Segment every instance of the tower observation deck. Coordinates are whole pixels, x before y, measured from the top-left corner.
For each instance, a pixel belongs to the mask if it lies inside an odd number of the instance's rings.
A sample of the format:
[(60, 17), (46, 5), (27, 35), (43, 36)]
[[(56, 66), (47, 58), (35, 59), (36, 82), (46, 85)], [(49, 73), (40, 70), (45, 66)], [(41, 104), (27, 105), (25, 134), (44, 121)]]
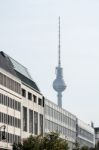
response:
[(57, 96), (57, 100), (58, 98), (57, 102), (59, 107), (62, 107), (62, 92), (66, 89), (66, 85), (63, 78), (63, 68), (61, 66), (61, 58), (60, 43), (60, 16), (59, 19), (59, 39), (58, 54), (58, 67), (56, 67), (56, 78), (53, 82), (53, 86), (54, 90), (58, 93)]

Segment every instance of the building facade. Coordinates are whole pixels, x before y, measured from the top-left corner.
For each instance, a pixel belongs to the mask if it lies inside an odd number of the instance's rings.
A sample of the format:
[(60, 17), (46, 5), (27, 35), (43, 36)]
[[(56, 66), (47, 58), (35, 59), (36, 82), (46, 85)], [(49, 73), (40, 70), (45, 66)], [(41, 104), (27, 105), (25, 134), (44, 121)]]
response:
[(45, 133), (52, 132), (52, 131), (54, 132), (58, 132), (60, 135), (60, 137), (67, 140), (70, 148), (71, 150), (73, 146), (73, 142), (74, 144), (76, 140), (76, 116), (74, 115), (62, 108), (50, 101), (46, 99), (45, 100), (45, 111), (44, 115), (45, 113), (44, 119), (45, 117), (45, 123), (44, 130), (45, 128)]
[(41, 94), (39, 89), (34, 81), (33, 81), (26, 68), (2, 52), (0, 52), (0, 127), (4, 125), (5, 125), (5, 133), (6, 139), (2, 140), (3, 129), (1, 127), (0, 130), (0, 148), (5, 149), (11, 149), (14, 142), (18, 142), (25, 138), (26, 138), (31, 134), (35, 135), (42, 134), (43, 134), (43, 124), (44, 116), (43, 118), (44, 110), (44, 99), (42, 94)]
[(80, 120), (74, 115), (62, 108), (55, 104), (49, 100), (45, 99), (45, 114), (44, 112), (45, 123), (44, 130), (45, 128), (45, 133), (52, 132), (52, 131), (57, 132), (60, 134), (60, 137), (67, 140), (69, 145), (70, 150), (72, 150), (75, 145), (76, 140), (79, 144), (81, 148), (83, 146), (94, 147), (95, 145), (95, 138), (94, 129), (89, 125)]
[(96, 127), (94, 128), (95, 132), (95, 143), (97, 144), (99, 141), (99, 127)]
[(89, 125), (79, 119), (77, 119), (77, 129), (76, 127), (77, 135), (77, 141), (80, 145), (80, 147), (84, 146), (84, 145), (89, 147), (90, 148), (95, 146), (95, 137), (94, 128), (93, 128)]

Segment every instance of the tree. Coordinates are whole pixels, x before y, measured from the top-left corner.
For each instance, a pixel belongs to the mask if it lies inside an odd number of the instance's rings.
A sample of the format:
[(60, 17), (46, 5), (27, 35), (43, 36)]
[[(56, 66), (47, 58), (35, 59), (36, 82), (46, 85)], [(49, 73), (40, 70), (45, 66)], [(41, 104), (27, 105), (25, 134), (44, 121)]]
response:
[(69, 149), (68, 144), (66, 140), (60, 138), (58, 133), (50, 132), (52, 133), (46, 134), (46, 135), (43, 139), (43, 149), (46, 150), (68, 150)]
[(74, 146), (73, 150), (80, 150), (80, 145), (78, 141), (77, 140), (74, 144)]
[(98, 141), (95, 146), (95, 150), (99, 150), (99, 141)]
[(67, 150), (69, 149), (68, 144), (66, 140), (60, 138), (58, 133), (51, 132), (51, 133), (46, 134), (44, 137), (40, 136), (32, 136), (32, 135), (28, 138), (24, 140), (23, 139), (23, 144), (19, 143), (19, 144), (14, 143), (13, 146), (13, 150)]
[(23, 147), (21, 143), (16, 144), (15, 142), (13, 145), (13, 150), (23, 150)]
[(43, 150), (41, 149), (40, 149), (42, 137), (40, 136), (34, 136), (33, 138), (32, 134), (29, 138), (23, 140), (23, 144), (19, 143), (18, 144), (14, 143), (13, 146), (13, 150)]
[(90, 149), (86, 146), (84, 146), (80, 148), (82, 149), (80, 150), (88, 150)]

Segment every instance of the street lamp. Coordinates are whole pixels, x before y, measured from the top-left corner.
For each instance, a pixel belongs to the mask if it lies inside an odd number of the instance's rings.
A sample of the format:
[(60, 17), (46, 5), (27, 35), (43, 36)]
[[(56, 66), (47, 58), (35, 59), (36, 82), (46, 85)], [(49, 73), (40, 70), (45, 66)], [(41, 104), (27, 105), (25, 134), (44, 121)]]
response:
[[(3, 133), (1, 134), (2, 136), (2, 138), (0, 139), (5, 140), (6, 139), (5, 134), (5, 130), (6, 126), (4, 125), (3, 124), (0, 128), (0, 132), (3, 127), (3, 131), (1, 132), (0, 133)], [(1, 137), (1, 136), (0, 136), (0, 137)]]

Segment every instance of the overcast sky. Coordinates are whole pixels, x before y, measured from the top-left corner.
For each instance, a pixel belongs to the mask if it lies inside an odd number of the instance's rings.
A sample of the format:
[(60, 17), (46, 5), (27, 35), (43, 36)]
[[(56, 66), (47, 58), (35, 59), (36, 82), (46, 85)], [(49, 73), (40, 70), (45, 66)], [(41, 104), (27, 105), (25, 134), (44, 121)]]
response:
[(67, 89), (63, 93), (63, 108), (78, 116), (78, 117), (89, 124), (92, 120), (95, 124), (95, 126), (99, 126), (99, 0), (0, 0), (0, 49), (28, 68), (31, 75), (34, 80), (38, 85), (41, 91), (47, 98), (56, 103), (57, 103), (57, 99), (56, 94), (52, 87), (53, 80), (55, 79), (55, 68), (58, 62), (58, 26), (58, 16), (62, 17), (61, 18), (61, 54), (63, 71), (64, 75), (64, 79), (67, 85)]

